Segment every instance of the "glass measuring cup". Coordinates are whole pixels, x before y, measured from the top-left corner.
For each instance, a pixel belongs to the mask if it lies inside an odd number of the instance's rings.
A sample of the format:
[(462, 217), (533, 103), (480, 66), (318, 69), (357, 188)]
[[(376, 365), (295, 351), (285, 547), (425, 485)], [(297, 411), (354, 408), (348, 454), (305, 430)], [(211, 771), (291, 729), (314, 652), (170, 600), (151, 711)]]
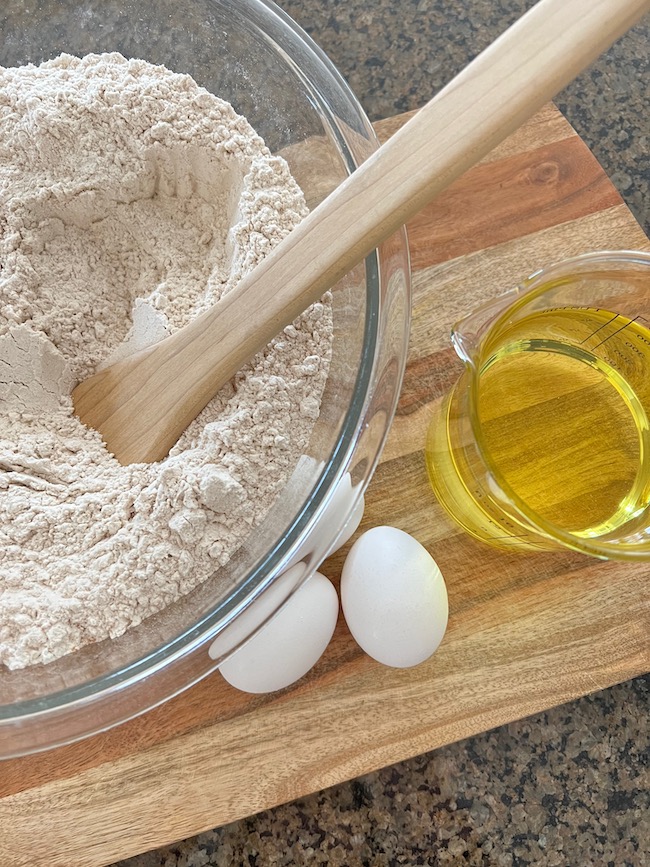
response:
[(454, 520), (474, 537), (501, 547), (524, 550), (566, 547), (606, 559), (650, 559), (650, 253), (626, 252), (589, 253), (537, 271), (515, 289), (476, 310), (454, 326), (450, 339), (466, 368), (454, 388), (437, 404), (427, 435), (426, 460), (430, 481), (439, 501)]

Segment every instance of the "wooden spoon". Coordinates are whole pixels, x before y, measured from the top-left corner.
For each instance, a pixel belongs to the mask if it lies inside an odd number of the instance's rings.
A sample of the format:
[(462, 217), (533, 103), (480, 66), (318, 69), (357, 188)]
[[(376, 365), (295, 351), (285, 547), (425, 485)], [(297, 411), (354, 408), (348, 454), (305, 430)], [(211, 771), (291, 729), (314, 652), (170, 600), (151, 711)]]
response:
[(650, 9), (650, 0), (541, 0), (467, 67), (300, 223), (257, 268), (213, 307), (168, 338), (105, 369), (77, 385), (71, 396), (79, 420), (101, 432), (108, 448), (122, 464), (162, 460), (184, 430), (236, 371), (371, 251), (453, 181), (523, 123)]

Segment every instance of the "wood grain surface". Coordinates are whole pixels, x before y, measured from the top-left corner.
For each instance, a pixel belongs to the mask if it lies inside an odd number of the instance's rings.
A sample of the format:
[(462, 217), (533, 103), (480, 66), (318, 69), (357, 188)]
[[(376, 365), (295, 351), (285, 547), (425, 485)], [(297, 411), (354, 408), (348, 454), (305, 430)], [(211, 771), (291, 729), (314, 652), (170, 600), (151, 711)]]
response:
[[(439, 650), (427, 663), (409, 670), (390, 670), (368, 659), (354, 643), (341, 617), (332, 643), (315, 668), (292, 688), (269, 696), (247, 696), (227, 686), (218, 673), (146, 715), (78, 744), (0, 764), (0, 864), (15, 867), (95, 867), (177, 840), (613, 684), (649, 670), (647, 586), (650, 564), (600, 563), (574, 553), (519, 555), (500, 553), (461, 534), (442, 513), (428, 486), (423, 460), (423, 444), (432, 401), (447, 389), (461, 370), (448, 342), (449, 324), (478, 303), (511, 287), (533, 270), (552, 261), (595, 249), (650, 249), (649, 242), (591, 154), (557, 110), (548, 105), (409, 224), (413, 269), (413, 320), (408, 367), (396, 417), (381, 462), (368, 490), (362, 530), (386, 522), (414, 534), (434, 556), (446, 577), (450, 599), (450, 626)], [(347, 546), (323, 565), (323, 571), (337, 583)], [(401, 117), (377, 124), (379, 135), (387, 137), (405, 120)]]
[[(650, 0), (540, 0), (428, 101), (384, 146), (373, 153), (293, 229), (288, 236), (219, 300), (169, 336), (98, 371), (76, 385), (71, 394), (75, 413), (84, 424), (99, 431), (110, 452), (123, 464), (159, 461), (166, 457), (183, 432), (238, 370), (270, 341), (428, 203), (574, 79), (647, 11)], [(519, 177), (527, 181), (529, 205), (523, 230), (534, 224), (537, 210), (547, 207), (547, 192), (561, 181), (552, 153), (534, 157), (533, 171), (528, 164), (514, 167), (515, 184), (511, 184), (512, 171), (496, 179), (502, 191), (501, 205), (493, 218), (512, 237), (506, 217), (521, 219)], [(447, 258), (466, 252), (452, 244), (449, 254), (441, 244), (440, 253)], [(500, 167), (494, 165), (483, 171), (498, 174)], [(478, 176), (476, 185), (480, 190), (486, 183)]]

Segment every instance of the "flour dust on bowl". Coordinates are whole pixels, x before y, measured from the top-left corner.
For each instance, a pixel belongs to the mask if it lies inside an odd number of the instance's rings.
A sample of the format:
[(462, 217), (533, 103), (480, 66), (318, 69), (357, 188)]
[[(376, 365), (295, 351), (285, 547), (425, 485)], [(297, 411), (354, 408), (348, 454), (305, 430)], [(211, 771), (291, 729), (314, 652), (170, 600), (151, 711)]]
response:
[[(50, 0), (46, 12), (25, 14), (22, 2), (9, 0), (0, 11), (0, 64), (12, 98), (0, 108), (17, 146), (0, 152), (0, 172), (12, 166), (10, 218), (0, 225), (4, 276), (2, 348), (13, 353), (13, 383), (3, 383), (1, 485), (10, 492), (17, 518), (3, 538), (0, 568), (0, 758), (41, 750), (109, 728), (166, 700), (206, 675), (234, 648), (251, 634), (241, 616), (298, 557), (305, 564), (264, 609), (269, 617), (318, 566), (356, 508), (371, 475), (393, 415), (405, 363), (410, 308), (408, 262), (404, 233), (394, 236), (336, 286), (328, 299), (278, 338), (216, 398), (220, 408), (236, 406), (235, 418), (202, 415), (164, 462), (117, 469), (92, 432), (85, 438), (61, 420), (66, 390), (94, 366), (161, 337), (218, 296), (377, 147), (372, 128), (352, 94), (327, 59), (280, 9), (262, 0), (198, 0), (182, 5), (166, 0), (145, 4), (114, 0)], [(55, 575), (63, 561), (75, 580), (67, 588), (68, 620), (50, 624), (44, 590), (25, 598), (24, 587), (47, 561)], [(84, 620), (81, 600), (103, 576), (83, 567), (101, 549), (107, 557), (107, 604), (127, 614), (108, 637), (101, 634), (99, 613)], [(138, 563), (148, 563), (151, 597), (114, 555), (120, 539)], [(214, 566), (198, 581), (192, 549), (204, 546), (213, 533)], [(29, 400), (40, 380), (46, 413), (28, 412), (18, 386), (27, 372)], [(168, 544), (147, 545), (157, 521), (133, 530), (145, 514), (162, 515)], [(341, 486), (347, 490), (337, 520), (330, 514), (321, 533), (314, 528)], [(57, 437), (68, 436), (67, 476), (51, 441), (52, 418)], [(255, 515), (241, 506), (255, 496), (254, 472), (267, 487)], [(74, 528), (70, 519), (81, 502), (98, 520)], [(141, 125), (135, 146), (124, 132), (120, 112)], [(201, 137), (219, 139), (222, 159), (206, 153)], [(47, 62), (49, 97), (38, 100), (44, 91), (38, 67)], [(55, 503), (61, 522), (43, 518), (44, 503)], [(71, 639), (73, 622), (86, 640), (62, 653)], [(290, 431), (280, 430), (273, 415), (286, 408)], [(210, 525), (211, 503), (220, 503), (219, 530)], [(161, 575), (174, 575), (168, 601), (161, 589)], [(32, 90), (23, 102), (15, 95), (28, 76)], [(58, 97), (58, 128), (46, 112)], [(182, 111), (166, 87), (184, 92)], [(80, 104), (100, 112), (90, 124)], [(280, 376), (276, 358), (291, 359)], [(10, 461), (5, 442), (8, 427), (12, 437)], [(5, 316), (10, 292), (14, 320)], [(214, 96), (232, 106), (215, 109)], [(230, 551), (221, 544), (231, 528)], [(95, 297), (79, 294), (94, 284)], [(38, 280), (47, 264), (51, 279)], [(51, 159), (37, 164), (49, 147)], [(131, 87), (127, 113), (123, 97)], [(17, 359), (31, 359), (24, 371)], [(21, 503), (15, 489), (22, 478)]]

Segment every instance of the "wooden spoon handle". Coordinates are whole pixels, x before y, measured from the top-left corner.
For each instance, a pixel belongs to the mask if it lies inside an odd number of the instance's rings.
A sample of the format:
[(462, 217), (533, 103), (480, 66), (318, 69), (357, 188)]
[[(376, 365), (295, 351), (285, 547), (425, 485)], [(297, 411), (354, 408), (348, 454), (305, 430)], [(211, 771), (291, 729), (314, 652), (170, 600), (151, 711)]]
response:
[[(163, 458), (180, 434), (227, 380), (250, 358), (371, 251), (453, 181), (525, 121), (650, 9), (650, 0), (541, 0), (469, 65), (315, 209), (250, 275), (212, 308), (171, 337), (78, 385), (73, 395), (77, 413), (86, 423), (101, 430), (109, 447), (122, 463)], [(87, 386), (103, 376), (104, 398), (99, 402)]]

